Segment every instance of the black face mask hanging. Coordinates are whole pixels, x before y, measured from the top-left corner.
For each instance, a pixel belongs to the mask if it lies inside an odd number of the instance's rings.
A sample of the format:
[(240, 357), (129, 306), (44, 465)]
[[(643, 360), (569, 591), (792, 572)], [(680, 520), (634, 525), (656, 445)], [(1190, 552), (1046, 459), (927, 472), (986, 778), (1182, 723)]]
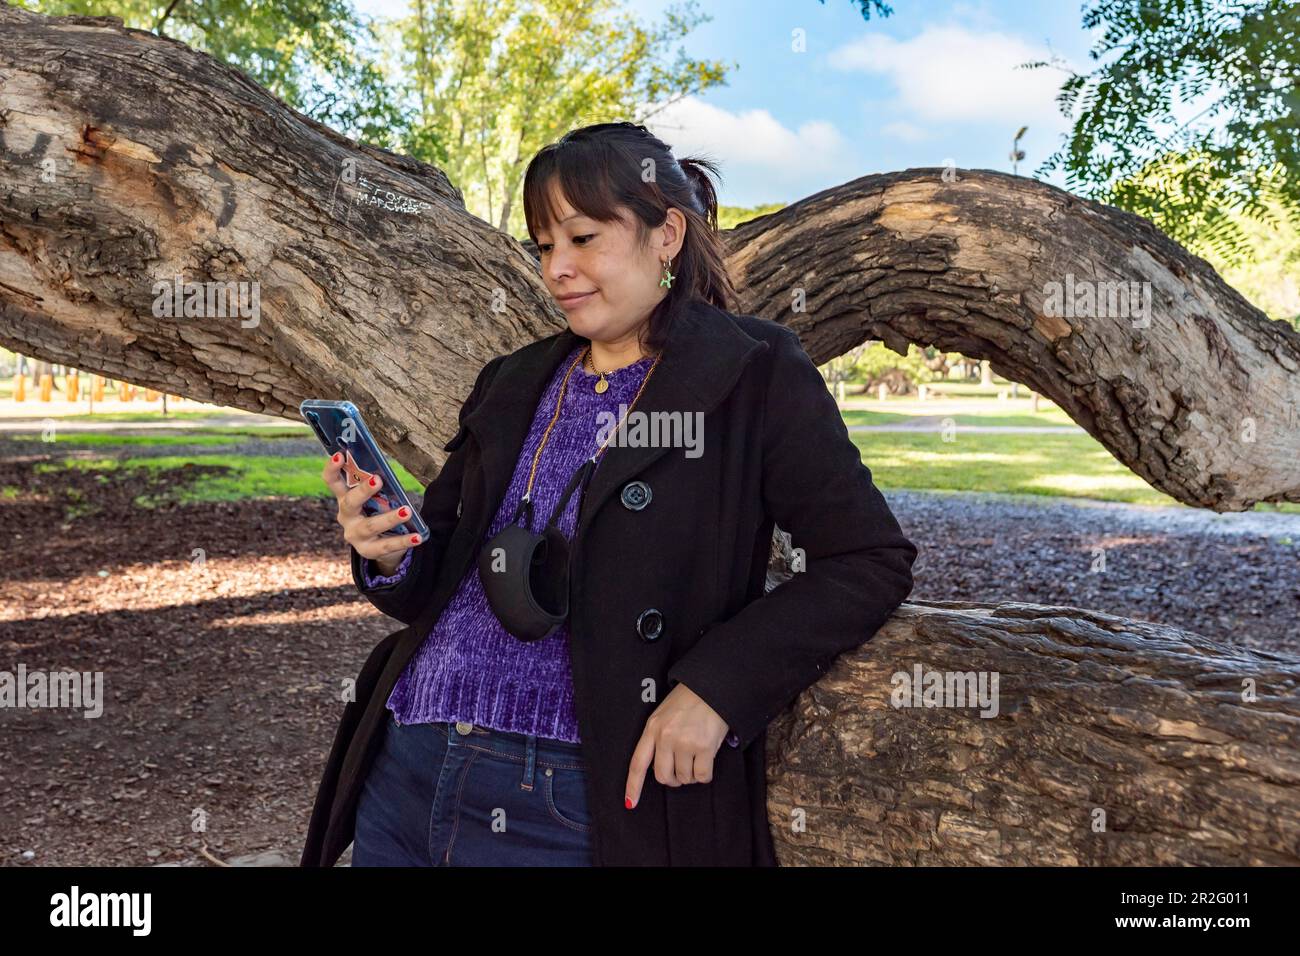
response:
[[(534, 457), (526, 491), (509, 523), (483, 546), (477, 562), (479, 576), (488, 602), (498, 620), (507, 632), (525, 643), (540, 640), (552, 635), (569, 616), (570, 543), (556, 525), (576, 487), (581, 486), (580, 501), (600, 455), (620, 427), (612, 430), (595, 454), (579, 467), (569, 481), (542, 532), (531, 531), (533, 508), (531, 493), (538, 462), (559, 414), (568, 381), (574, 369), (591, 352), (590, 347), (570, 368), (557, 396), (555, 413)], [(660, 358), (656, 358), (623, 417), (634, 407)]]
[[(551, 636), (566, 619), (569, 611), (569, 542), (556, 525), (576, 486), (581, 483), (585, 493), (586, 479), (596, 464), (594, 457), (589, 459), (575, 472), (541, 533), (531, 532), (533, 506), (527, 494), (521, 501), (510, 522), (486, 543), (478, 558), (478, 572), (489, 604), (505, 630), (521, 641), (530, 642)], [(517, 523), (523, 515), (523, 527)]]

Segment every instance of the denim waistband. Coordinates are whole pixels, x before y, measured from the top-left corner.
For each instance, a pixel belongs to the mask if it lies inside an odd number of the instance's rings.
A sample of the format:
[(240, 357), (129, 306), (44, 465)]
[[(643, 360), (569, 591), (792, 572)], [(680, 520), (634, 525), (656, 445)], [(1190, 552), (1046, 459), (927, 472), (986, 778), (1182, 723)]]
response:
[(562, 757), (572, 762), (582, 762), (582, 744), (529, 734), (500, 730), (466, 722), (428, 721), (413, 726), (426, 726), (448, 737), (483, 745), (490, 745), (494, 750), (524, 757), (531, 743), (536, 754)]

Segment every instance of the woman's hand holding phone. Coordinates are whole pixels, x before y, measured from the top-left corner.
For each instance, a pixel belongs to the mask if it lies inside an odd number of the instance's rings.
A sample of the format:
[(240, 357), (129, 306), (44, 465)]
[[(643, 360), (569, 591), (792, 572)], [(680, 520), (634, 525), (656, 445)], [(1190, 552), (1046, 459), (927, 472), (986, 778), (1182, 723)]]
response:
[(334, 493), (338, 502), (337, 520), (343, 529), (345, 540), (364, 558), (371, 559), (384, 576), (394, 572), (410, 547), (420, 543), (419, 535), (404, 536), (383, 534), (412, 516), (405, 507), (387, 510), (380, 514), (369, 516), (363, 513), (362, 504), (381, 490), (383, 482), (379, 475), (373, 475), (364, 483), (349, 489), (342, 472), (342, 454), (337, 454), (327, 460), (322, 476), (327, 485)]

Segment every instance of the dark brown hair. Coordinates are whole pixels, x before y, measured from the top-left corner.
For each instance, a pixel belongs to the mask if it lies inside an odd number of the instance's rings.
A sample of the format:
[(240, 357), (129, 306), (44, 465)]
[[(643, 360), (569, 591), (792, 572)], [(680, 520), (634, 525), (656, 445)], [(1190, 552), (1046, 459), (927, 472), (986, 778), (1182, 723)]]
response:
[[(672, 267), (674, 279), (668, 293), (650, 316), (648, 334), (643, 334), (642, 346), (653, 353), (661, 349), (672, 324), (692, 300), (702, 300), (725, 310), (732, 310), (737, 295), (725, 265), (726, 248), (717, 230), (717, 194), (706, 172), (719, 175), (715, 162), (693, 157), (675, 159), (668, 146), (642, 126), (624, 122), (591, 125), (572, 130), (556, 142), (541, 149), (529, 163), (523, 182), (523, 203), (528, 232), (535, 244), (539, 230), (547, 228), (557, 217), (547, 198), (553, 180), (574, 209), (599, 222), (617, 222), (619, 206), (631, 211), (643, 249), (651, 230), (665, 223), (668, 207), (677, 207), (686, 218), (687, 227), (683, 245)], [(643, 174), (647, 168), (654, 172), (649, 182)]]

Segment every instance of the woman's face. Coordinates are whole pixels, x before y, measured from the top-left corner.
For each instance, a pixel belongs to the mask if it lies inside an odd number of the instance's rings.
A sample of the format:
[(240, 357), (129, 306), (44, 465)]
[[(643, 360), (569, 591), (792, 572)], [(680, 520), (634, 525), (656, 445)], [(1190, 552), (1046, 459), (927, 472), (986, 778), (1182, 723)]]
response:
[(678, 209), (670, 209), (665, 224), (651, 231), (645, 248), (638, 247), (631, 213), (624, 209), (619, 222), (603, 223), (580, 214), (552, 185), (552, 199), (559, 212), (557, 220), (537, 233), (542, 275), (549, 290), (567, 316), (569, 327), (575, 334), (601, 343), (617, 343), (636, 336), (636, 331), (669, 290), (660, 286), (663, 259), (676, 258), (684, 240), (685, 218)]

